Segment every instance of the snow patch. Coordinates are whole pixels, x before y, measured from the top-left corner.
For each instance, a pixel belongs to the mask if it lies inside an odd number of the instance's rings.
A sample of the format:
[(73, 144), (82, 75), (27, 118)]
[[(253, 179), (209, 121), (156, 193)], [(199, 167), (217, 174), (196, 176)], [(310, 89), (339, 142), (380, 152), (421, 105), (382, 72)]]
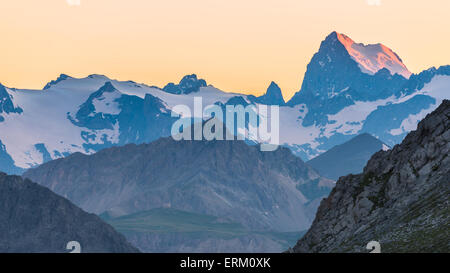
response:
[(438, 105), (434, 104), (430, 108), (422, 110), (422, 111), (417, 114), (413, 115), (409, 115), (406, 119), (403, 120), (399, 128), (393, 129), (389, 131), (390, 134), (394, 136), (400, 135), (404, 133), (408, 133), (409, 132), (417, 129), (417, 126), (420, 121), (425, 118), (427, 114), (431, 113)]
[(119, 114), (121, 110), (119, 107), (119, 104), (115, 101), (118, 99), (123, 95), (120, 92), (116, 91), (112, 92), (104, 92), (101, 97), (93, 99), (93, 104), (95, 108), (95, 112), (97, 113), (101, 113), (115, 115)]
[(280, 143), (284, 145), (288, 145), (303, 144), (307, 143), (311, 145), (311, 148), (316, 148), (319, 144), (315, 139), (320, 136), (321, 131), (319, 127), (314, 126), (304, 127), (302, 124), (304, 118), (308, 112), (308, 108), (303, 103), (294, 107), (280, 107)]
[(336, 133), (340, 133), (346, 135), (352, 134), (350, 135), (356, 134), (362, 129), (364, 122), (367, 118), (370, 113), (371, 113), (379, 107), (385, 105), (390, 102), (395, 101), (395, 96), (388, 97), (390, 98), (374, 101), (356, 101), (354, 104), (343, 109), (335, 115), (328, 115), (329, 121), (333, 123), (328, 125), (325, 129), (324, 136), (329, 137)]

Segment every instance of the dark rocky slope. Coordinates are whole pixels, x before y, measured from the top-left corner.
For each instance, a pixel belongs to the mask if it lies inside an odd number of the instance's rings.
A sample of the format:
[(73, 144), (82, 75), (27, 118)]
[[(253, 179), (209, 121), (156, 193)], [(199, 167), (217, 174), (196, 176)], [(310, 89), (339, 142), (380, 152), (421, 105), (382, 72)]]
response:
[(401, 144), (388, 151), (381, 151), (375, 154), (368, 163), (362, 174), (346, 176), (340, 179), (328, 198), (322, 201), (313, 224), (307, 233), (292, 250), (296, 252), (368, 252), (365, 248), (369, 241), (375, 240), (381, 242), (381, 252), (450, 252), (450, 219), (449, 202), (450, 160), (448, 156), (450, 152), (450, 101), (445, 100), (440, 107), (420, 122), (417, 130), (410, 133)]
[(104, 253), (117, 252), (121, 253), (128, 252), (137, 252), (137, 249), (127, 242), (124, 236), (115, 231), (111, 226), (105, 223), (96, 215), (88, 214), (65, 199), (55, 194), (48, 189), (18, 176), (9, 176), (0, 172), (0, 253), (60, 253), (69, 252), (66, 248), (67, 243), (71, 241), (78, 241), (81, 245), (81, 252), (100, 252)]

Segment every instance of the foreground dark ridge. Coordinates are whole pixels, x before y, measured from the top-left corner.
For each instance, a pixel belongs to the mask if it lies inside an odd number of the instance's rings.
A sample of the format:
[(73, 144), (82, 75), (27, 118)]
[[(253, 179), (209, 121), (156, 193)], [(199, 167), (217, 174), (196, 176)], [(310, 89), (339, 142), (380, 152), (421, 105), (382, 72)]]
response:
[(81, 245), (81, 252), (121, 253), (128, 252), (137, 252), (137, 249), (127, 242), (124, 236), (115, 231), (111, 226), (105, 223), (96, 215), (88, 214), (65, 199), (55, 194), (48, 189), (18, 176), (9, 176), (0, 172), (0, 253), (60, 253), (69, 252), (66, 248), (67, 243), (71, 241), (78, 241)]
[(378, 152), (369, 161), (362, 174), (356, 175), (349, 175), (340, 179), (328, 198), (322, 201), (313, 224), (307, 233), (293, 248), (293, 252), (369, 252), (365, 248), (369, 241), (375, 240), (380, 242), (382, 252), (450, 252), (450, 222), (449, 203), (450, 159), (448, 155), (450, 151), (450, 101), (446, 100), (436, 110), (419, 123), (417, 131), (411, 132), (400, 145), (396, 145), (392, 150)]

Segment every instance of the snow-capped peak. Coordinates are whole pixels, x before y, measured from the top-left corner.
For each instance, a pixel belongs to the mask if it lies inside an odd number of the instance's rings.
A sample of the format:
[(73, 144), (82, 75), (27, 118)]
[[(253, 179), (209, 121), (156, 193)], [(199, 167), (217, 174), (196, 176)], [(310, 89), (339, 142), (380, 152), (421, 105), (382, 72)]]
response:
[(412, 74), (404, 64), (398, 55), (389, 48), (382, 44), (371, 44), (367, 45), (360, 43), (356, 43), (350, 38), (344, 34), (337, 33), (337, 38), (344, 46), (352, 58), (356, 61), (363, 72), (373, 75), (383, 68), (388, 69), (393, 74), (398, 74), (408, 79)]

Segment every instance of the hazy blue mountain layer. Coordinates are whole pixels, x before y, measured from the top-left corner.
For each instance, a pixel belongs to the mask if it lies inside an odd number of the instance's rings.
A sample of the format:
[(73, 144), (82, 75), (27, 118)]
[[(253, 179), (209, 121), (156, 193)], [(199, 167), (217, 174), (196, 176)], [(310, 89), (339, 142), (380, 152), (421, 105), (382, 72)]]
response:
[(357, 174), (362, 172), (364, 167), (373, 154), (381, 150), (386, 150), (390, 148), (387, 145), (369, 134), (361, 134), (343, 144), (336, 146), (306, 163), (311, 166), (323, 176), (335, 180), (342, 176), (350, 174)]

